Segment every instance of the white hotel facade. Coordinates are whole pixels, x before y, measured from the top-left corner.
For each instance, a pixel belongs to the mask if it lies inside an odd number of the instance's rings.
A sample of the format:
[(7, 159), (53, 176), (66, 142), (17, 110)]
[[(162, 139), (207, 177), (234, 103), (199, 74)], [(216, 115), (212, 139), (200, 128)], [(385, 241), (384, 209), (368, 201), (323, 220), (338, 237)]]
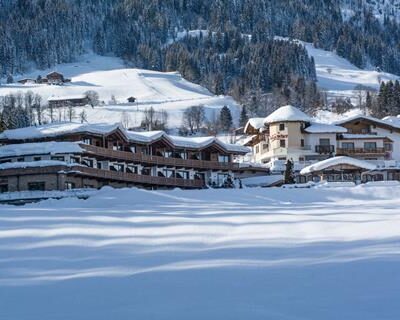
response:
[(273, 171), (279, 172), (283, 171), (287, 160), (293, 160), (297, 172), (305, 167), (320, 161), (336, 157), (343, 156), (374, 164), (385, 180), (388, 176), (387, 171), (393, 171), (400, 167), (400, 120), (397, 124), (397, 118), (390, 118), (382, 120), (367, 116), (357, 116), (332, 124), (325, 124), (316, 122), (309, 116), (293, 106), (283, 106), (265, 118), (251, 118), (245, 126), (245, 133), (249, 136), (246, 145), (252, 148), (252, 161), (267, 165)]

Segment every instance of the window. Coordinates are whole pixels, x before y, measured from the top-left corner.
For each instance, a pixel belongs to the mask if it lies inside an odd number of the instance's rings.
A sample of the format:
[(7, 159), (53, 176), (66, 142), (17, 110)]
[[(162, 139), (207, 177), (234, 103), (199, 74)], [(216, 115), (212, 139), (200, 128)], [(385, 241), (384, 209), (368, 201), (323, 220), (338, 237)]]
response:
[(260, 149), (259, 150), (259, 146), (256, 146), (256, 153), (259, 153)]
[(0, 193), (4, 193), (8, 192), (8, 184), (1, 184), (0, 187)]
[(301, 139), (300, 143), (301, 141), (301, 147), (304, 147), (305, 145), (304, 139)]
[(110, 167), (110, 169), (111, 171), (124, 172), (124, 165), (120, 164), (112, 164)]
[(141, 172), (142, 175), (146, 175), (150, 176), (151, 174), (151, 168), (145, 167), (147, 168), (143, 168)]
[(90, 138), (84, 138), (82, 142), (85, 144), (90, 145), (92, 144), (92, 139)]
[(161, 153), (163, 154), (162, 155), (166, 158), (171, 158), (173, 154), (172, 151), (165, 151)]
[(194, 177), (195, 180), (205, 180), (205, 174), (203, 173), (199, 173), (199, 172), (195, 174)]
[(80, 163), (80, 161), (79, 157), (71, 157), (70, 160), (71, 163)]
[(94, 160), (92, 159), (83, 159), (83, 164), (89, 167), (94, 167)]
[(376, 142), (364, 142), (364, 149), (369, 150), (376, 150), (377, 148)]
[(285, 124), (284, 123), (280, 123), (279, 125), (279, 129), (280, 131), (284, 131), (285, 129)]
[(24, 162), (24, 158), (17, 158), (17, 162)]
[(329, 146), (330, 144), (330, 139), (326, 138), (323, 138), (319, 139), (319, 144), (323, 146)]
[(354, 143), (352, 142), (342, 142), (342, 148), (348, 150), (354, 150)]
[(391, 143), (384, 143), (384, 147), (385, 151), (393, 151), (393, 147)]
[(76, 185), (75, 187), (75, 183), (71, 182), (65, 182), (65, 190), (70, 190), (75, 189)]
[(175, 171), (170, 169), (164, 169), (163, 172), (164, 176), (168, 178), (172, 178), (175, 177)]
[(26, 185), (28, 186), (28, 190), (31, 191), (44, 191), (45, 189), (45, 182), (30, 182)]
[(12, 159), (7, 159), (5, 160), (0, 160), (0, 164), (9, 163), (13, 162), (10, 160)]
[(228, 163), (229, 161), (229, 156), (227, 155), (218, 155), (218, 162), (224, 163)]
[(362, 128), (361, 131), (362, 134), (368, 134), (370, 132), (369, 128)]
[(201, 154), (198, 152), (194, 153), (192, 153), (190, 157), (190, 159), (195, 160), (200, 160), (201, 158)]
[(172, 157), (179, 159), (187, 159), (187, 153), (183, 150), (176, 150), (172, 153)]
[(187, 171), (177, 171), (177, 178), (185, 179), (189, 179), (189, 172)]
[(127, 167), (127, 172), (130, 173), (137, 174), (138, 172), (138, 168), (139, 167), (130, 165), (128, 166)]
[(120, 144), (116, 142), (113, 144), (113, 150), (116, 151), (121, 151), (123, 150), (123, 146)]
[(284, 140), (280, 140), (280, 146), (281, 148), (285, 148), (286, 146), (286, 140), (282, 139)]
[(33, 161), (41, 161), (41, 157), (37, 156), (39, 157), (35, 157), (34, 156)]
[(56, 161), (65, 161), (65, 160), (64, 156), (53, 156), (52, 155), (51, 160)]
[(262, 147), (263, 150), (267, 150), (268, 148), (268, 144), (266, 143), (265, 142), (262, 146)]

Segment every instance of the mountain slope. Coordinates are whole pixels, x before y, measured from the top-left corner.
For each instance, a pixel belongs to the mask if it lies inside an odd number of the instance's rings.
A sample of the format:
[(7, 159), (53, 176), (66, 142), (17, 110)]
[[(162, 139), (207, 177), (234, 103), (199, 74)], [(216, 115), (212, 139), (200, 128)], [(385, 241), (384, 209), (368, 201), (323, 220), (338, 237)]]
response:
[[(89, 107), (76, 109), (76, 118), (83, 109), (87, 112), (89, 122), (119, 122), (122, 118), (122, 113), (127, 113), (131, 127), (139, 125), (145, 109), (152, 107), (157, 111), (166, 110), (169, 115), (168, 124), (172, 127), (177, 127), (181, 125), (183, 111), (190, 106), (201, 105), (206, 106), (206, 115), (210, 118), (216, 112), (225, 105), (229, 106), (236, 120), (239, 116), (239, 106), (232, 98), (225, 96), (215, 96), (206, 89), (183, 79), (179, 73), (173, 72), (166, 73), (132, 68), (127, 68), (119, 58), (98, 56), (94, 54), (90, 54), (80, 57), (80, 62), (57, 65), (54, 69), (71, 79), (71, 83), (60, 86), (51, 86), (43, 84), (13, 84), (0, 86), (0, 96), (11, 94), (23, 93), (30, 91), (41, 95), (45, 103), (49, 97), (60, 97), (80, 95), (89, 90), (93, 90), (97, 92), (100, 98), (107, 105), (94, 108)], [(39, 75), (44, 75), (53, 69), (48, 69), (43, 71), (35, 71), (21, 76), (17, 79), (26, 77), (35, 78)], [(133, 96), (138, 100), (135, 104), (127, 104), (127, 98)], [(117, 102), (110, 102), (112, 95)]]
[(390, 73), (380, 72), (373, 70), (361, 69), (357, 67), (344, 58), (339, 57), (336, 53), (320, 49), (316, 49), (312, 44), (301, 42), (305, 46), (310, 56), (314, 57), (315, 64), (317, 75), (318, 85), (321, 89), (333, 91), (344, 91), (353, 90), (356, 86), (360, 85), (376, 89), (378, 89), (381, 81), (397, 80), (399, 77)]

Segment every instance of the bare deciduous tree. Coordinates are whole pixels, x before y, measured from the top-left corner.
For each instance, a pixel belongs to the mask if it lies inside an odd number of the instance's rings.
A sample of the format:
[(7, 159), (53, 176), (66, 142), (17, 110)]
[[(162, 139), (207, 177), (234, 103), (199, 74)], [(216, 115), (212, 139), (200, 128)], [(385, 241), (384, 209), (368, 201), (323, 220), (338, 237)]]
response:
[(99, 105), (99, 95), (96, 91), (92, 90), (88, 90), (90, 91), (85, 92), (86, 97), (87, 96), (89, 103), (92, 108)]

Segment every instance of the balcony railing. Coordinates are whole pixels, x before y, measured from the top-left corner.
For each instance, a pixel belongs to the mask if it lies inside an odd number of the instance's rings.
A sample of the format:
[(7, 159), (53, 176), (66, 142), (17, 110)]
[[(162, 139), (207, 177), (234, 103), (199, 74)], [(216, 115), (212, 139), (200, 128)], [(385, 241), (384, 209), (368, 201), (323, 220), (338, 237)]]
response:
[(118, 181), (122, 182), (156, 186), (164, 186), (188, 188), (202, 188), (206, 185), (204, 180), (191, 180), (179, 178), (172, 178), (153, 176), (144, 175), (106, 170), (97, 169), (78, 165), (74, 166), (59, 166), (22, 168), (16, 169), (6, 169), (0, 171), (0, 177), (40, 174), (44, 175), (47, 174), (56, 174), (60, 172), (82, 176), (113, 181)]
[(337, 154), (339, 155), (344, 154), (348, 154), (352, 155), (357, 154), (384, 154), (389, 151), (384, 150), (386, 149), (384, 148), (338, 148), (337, 150)]
[(317, 145), (315, 146), (315, 150), (317, 153), (324, 154), (329, 154), (334, 153), (335, 149), (335, 146), (333, 145)]
[(110, 149), (93, 146), (91, 145), (81, 144), (80, 146), (92, 155), (112, 159), (130, 162), (151, 164), (155, 165), (166, 166), (180, 167), (193, 168), (203, 169), (226, 170), (239, 170), (239, 163), (226, 163), (214, 161), (195, 160), (189, 159), (169, 158), (157, 156), (146, 155), (139, 153), (135, 153), (123, 151), (118, 151)]

